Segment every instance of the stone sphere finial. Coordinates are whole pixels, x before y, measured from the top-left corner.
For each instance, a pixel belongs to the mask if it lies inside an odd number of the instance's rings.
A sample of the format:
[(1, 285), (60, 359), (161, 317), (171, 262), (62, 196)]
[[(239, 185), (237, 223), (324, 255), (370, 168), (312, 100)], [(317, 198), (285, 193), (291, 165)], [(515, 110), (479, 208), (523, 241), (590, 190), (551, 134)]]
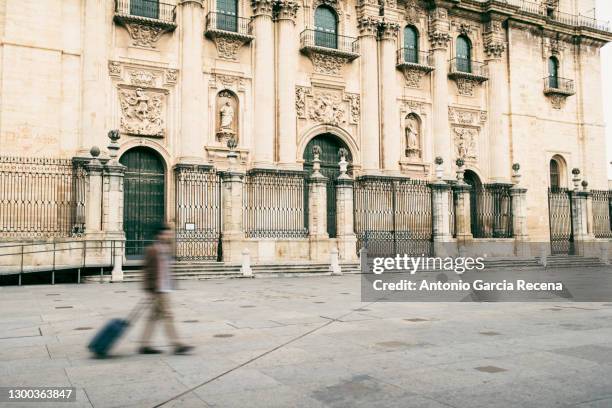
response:
[(512, 166), (512, 170), (515, 170), (513, 171), (518, 172), (520, 169), (520, 164), (518, 163), (514, 163)]
[(117, 142), (120, 138), (120, 135), (119, 130), (114, 129), (109, 131), (108, 134), (109, 139), (113, 142)]
[(581, 183), (582, 186), (584, 190), (587, 190), (589, 184), (588, 181), (584, 180)]
[(90, 150), (90, 154), (93, 158), (97, 158), (100, 154), (101, 152), (99, 147), (97, 146), (92, 146)]
[(435, 164), (439, 166), (443, 164), (444, 162), (443, 158), (441, 156), (437, 156), (435, 159)]
[(572, 170), (572, 174), (576, 176), (580, 174), (580, 169), (576, 168), (573, 168)]
[(109, 151), (109, 155), (112, 161), (115, 161), (118, 155), (118, 151), (120, 147), (119, 143), (117, 142), (120, 138), (120, 134), (118, 130), (114, 129), (116, 130), (111, 130), (108, 132), (108, 136), (111, 141), (111, 142), (108, 146)]
[(462, 158), (457, 158), (455, 163), (457, 167), (462, 168), (465, 164), (465, 160)]

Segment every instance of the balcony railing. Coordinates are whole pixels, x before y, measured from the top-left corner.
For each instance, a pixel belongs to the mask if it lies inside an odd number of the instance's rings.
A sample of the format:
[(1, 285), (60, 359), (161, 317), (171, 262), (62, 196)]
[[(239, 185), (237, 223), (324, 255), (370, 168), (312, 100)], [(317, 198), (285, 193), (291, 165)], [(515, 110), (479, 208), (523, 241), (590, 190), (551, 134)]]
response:
[(251, 36), (252, 30), (251, 20), (247, 18), (244, 18), (222, 12), (209, 12), (207, 16), (207, 23), (206, 27), (207, 33), (214, 32), (222, 32), (231, 34), (233, 33), (239, 36)]
[(342, 54), (346, 56), (353, 56), (355, 59), (359, 54), (358, 43), (356, 38), (336, 34), (312, 29), (305, 29), (300, 35), (300, 47), (302, 50), (311, 49), (315, 49), (321, 52), (335, 54)]
[(176, 17), (176, 6), (173, 4), (164, 3), (156, 0), (115, 0), (115, 14), (125, 18), (130, 17), (138, 19), (149, 19), (174, 24)]
[[(529, 0), (494, 0), (497, 2), (520, 8), (519, 12), (541, 16), (550, 20), (575, 27), (584, 27), (601, 31), (611, 32), (610, 23), (607, 21), (598, 20), (594, 18), (578, 14), (576, 15), (557, 11), (558, 0), (549, 0), (540, 3)], [(484, 3), (491, 0), (478, 0)]]
[(556, 94), (571, 95), (575, 94), (574, 81), (570, 79), (563, 78), (552, 76), (548, 76), (543, 78), (544, 86), (544, 94)]
[(449, 76), (454, 77), (470, 77), (477, 80), (484, 81), (488, 79), (489, 74), (487, 65), (481, 62), (475, 61), (465, 58), (455, 58), (449, 61)]
[(414, 49), (410, 48), (401, 48), (397, 50), (397, 65), (417, 65), (427, 67), (433, 67), (433, 60), (432, 56), (430, 52), (418, 51)]

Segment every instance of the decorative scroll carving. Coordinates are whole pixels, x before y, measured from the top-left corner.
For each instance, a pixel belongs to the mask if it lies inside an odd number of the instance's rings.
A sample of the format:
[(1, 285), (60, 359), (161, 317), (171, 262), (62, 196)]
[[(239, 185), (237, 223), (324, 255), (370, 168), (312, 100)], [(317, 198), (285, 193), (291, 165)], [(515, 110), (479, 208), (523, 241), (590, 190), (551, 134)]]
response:
[(357, 123), (359, 122), (360, 114), (360, 96), (356, 94), (346, 94), (346, 98), (349, 102), (350, 114), (350, 121), (353, 123)]
[(122, 74), (122, 66), (120, 62), (116, 61), (109, 61), (108, 65), (109, 75), (113, 77), (118, 77), (120, 78)]
[(301, 86), (297, 86), (295, 90), (296, 115), (300, 119), (309, 121), (337, 126), (350, 125), (358, 125), (360, 120), (361, 108), (361, 99), (359, 94), (353, 93), (346, 93), (342, 91), (323, 88), (310, 88)]
[(273, 0), (251, 0), (251, 5), (253, 12), (253, 16), (262, 15), (267, 15), (272, 16), (273, 6)]
[(163, 137), (165, 132), (164, 127), (164, 121), (162, 117), (162, 113), (164, 100), (164, 93), (153, 91), (146, 91), (140, 87), (135, 89), (122, 89), (119, 94), (121, 110), (122, 114), (120, 122), (121, 131), (126, 134), (159, 137)]
[(448, 33), (440, 31), (429, 31), (429, 37), (432, 48), (442, 48), (446, 49), (451, 39), (450, 35)]
[(454, 140), (457, 156), (459, 158), (466, 160), (477, 160), (476, 147), (476, 140), (478, 132), (477, 128), (465, 127), (453, 127), (454, 136)]
[(178, 79), (178, 70), (174, 69), (167, 69), (165, 73), (165, 79), (166, 83), (176, 83)]
[(275, 8), (275, 19), (280, 20), (290, 20), (295, 21), (299, 7), (299, 5), (297, 2), (290, 0), (276, 0), (274, 10)]
[(419, 89), (421, 88), (421, 78), (427, 73), (421, 69), (410, 67), (403, 67), (402, 70), (406, 81), (406, 85), (410, 88)]
[(485, 54), (490, 58), (497, 58), (495, 59), (501, 58), (504, 53), (506, 49), (506, 45), (503, 41), (489, 40), (485, 41), (484, 48)]
[(310, 94), (310, 89), (306, 87), (297, 86), (296, 89), (296, 112), (298, 117), (302, 118), (306, 118), (306, 96)]
[(378, 32), (379, 19), (372, 17), (369, 16), (365, 17), (360, 17), (358, 20), (358, 26), (359, 32), (361, 36), (371, 35), (372, 36), (377, 36)]
[(456, 107), (449, 106), (448, 111), (449, 121), (451, 124), (468, 125), (478, 127), (486, 122), (487, 118), (487, 112), (475, 109), (456, 108)]
[(227, 37), (225, 36), (216, 36), (214, 39), (217, 49), (219, 57), (226, 60), (234, 61), (238, 60), (237, 54), (239, 49), (245, 42), (243, 39)]
[(384, 21), (379, 23), (379, 28), (378, 35), (381, 40), (390, 40), (395, 41), (397, 37), (399, 30), (399, 25), (396, 23)]
[(126, 21), (125, 26), (132, 40), (132, 45), (147, 48), (155, 48), (159, 38), (163, 32), (168, 31), (165, 27), (156, 25), (139, 23), (132, 22), (128, 23)]
[(341, 69), (346, 61), (346, 58), (339, 56), (332, 55), (320, 53), (315, 53), (310, 54), (314, 69), (315, 72), (330, 75), (340, 75)]
[(553, 108), (558, 110), (562, 109), (565, 105), (566, 100), (568, 96), (557, 94), (550, 94), (548, 96), (551, 102), (551, 104)]
[(456, 28), (454, 29), (461, 34), (467, 36), (471, 36), (472, 32), (476, 30), (476, 27), (471, 24), (467, 22), (461, 21), (452, 21), (452, 26)]
[(478, 85), (478, 81), (475, 80), (470, 78), (464, 78), (460, 77), (456, 79), (458, 93), (463, 96), (470, 96), (470, 97), (474, 96), (474, 88), (477, 83)]

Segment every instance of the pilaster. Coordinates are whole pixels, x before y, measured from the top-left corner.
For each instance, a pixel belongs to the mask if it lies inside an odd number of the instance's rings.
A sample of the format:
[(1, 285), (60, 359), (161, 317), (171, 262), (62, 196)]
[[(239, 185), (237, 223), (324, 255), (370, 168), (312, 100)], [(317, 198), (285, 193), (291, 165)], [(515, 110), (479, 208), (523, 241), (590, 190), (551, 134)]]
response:
[(95, 147), (90, 150), (92, 158), (88, 163), (83, 165), (87, 173), (85, 199), (85, 234), (86, 238), (99, 236), (102, 231), (102, 209), (100, 205), (102, 201), (103, 181), (103, 166), (98, 157), (100, 153), (99, 148)]
[(341, 151), (340, 171), (341, 173), (336, 182), (336, 215), (337, 237), (339, 252), (341, 259), (346, 260), (357, 260), (356, 249), (356, 236), (354, 232), (354, 214), (353, 210), (354, 206), (353, 195), (354, 184), (353, 180), (347, 173), (348, 162), (346, 160), (346, 153)]
[(458, 242), (470, 240), (473, 238), (471, 231), (470, 195), (471, 186), (462, 181), (461, 181), (452, 187), (455, 195), (455, 212), (456, 226), (455, 228), (456, 238)]
[(224, 262), (239, 262), (242, 256), (242, 243), (244, 239), (243, 214), (244, 173), (233, 170), (229, 170), (226, 172), (221, 173), (223, 191), (222, 192), (222, 236), (223, 258)]

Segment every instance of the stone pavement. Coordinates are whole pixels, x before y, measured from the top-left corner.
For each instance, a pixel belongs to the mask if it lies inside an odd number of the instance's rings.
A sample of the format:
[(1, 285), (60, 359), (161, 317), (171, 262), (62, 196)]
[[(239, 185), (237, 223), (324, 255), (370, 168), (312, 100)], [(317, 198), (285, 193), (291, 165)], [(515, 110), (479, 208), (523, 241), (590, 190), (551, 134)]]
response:
[[(99, 327), (111, 317), (124, 317), (141, 296), (138, 283), (12, 287), (0, 287), (0, 386), (76, 386), (77, 403), (3, 404), (8, 407), (152, 407), (169, 400), (163, 407), (397, 407), (408, 408), (549, 407), (612, 408), (612, 303), (360, 303), (360, 276), (353, 276), (180, 282), (181, 289), (173, 294), (174, 309), (181, 337), (198, 348), (192, 356), (143, 356), (135, 354), (142, 325), (141, 321), (114, 350), (114, 358), (103, 360), (92, 359), (85, 346)], [(163, 347), (164, 339), (158, 335), (156, 342)]]

